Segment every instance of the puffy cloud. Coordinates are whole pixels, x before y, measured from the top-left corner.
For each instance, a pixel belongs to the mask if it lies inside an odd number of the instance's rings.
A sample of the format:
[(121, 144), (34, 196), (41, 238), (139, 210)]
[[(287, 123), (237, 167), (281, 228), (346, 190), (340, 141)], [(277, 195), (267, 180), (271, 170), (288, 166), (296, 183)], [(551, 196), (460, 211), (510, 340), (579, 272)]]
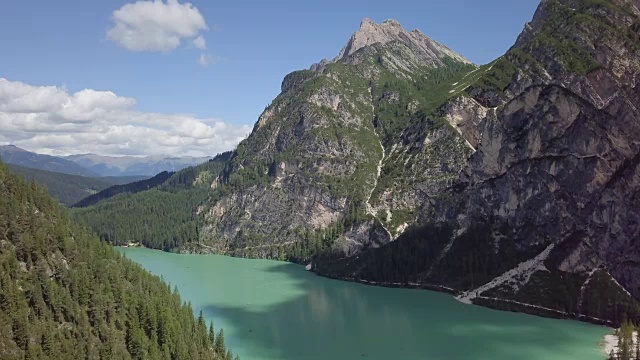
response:
[(219, 119), (201, 119), (188, 114), (169, 114), (135, 111), (136, 99), (119, 96), (112, 92), (87, 89), (70, 94), (64, 87), (50, 86), (36, 86), (0, 78), (0, 143), (11, 143), (28, 150), (43, 153), (61, 155), (90, 152), (105, 155), (172, 155), (209, 156), (231, 149), (250, 132), (251, 128), (247, 125), (240, 126), (227, 123)]
[(131, 51), (170, 51), (176, 49), (184, 39), (192, 39), (193, 45), (204, 50), (205, 44), (204, 38), (200, 33), (208, 28), (205, 20), (199, 10), (190, 3), (181, 4), (176, 0), (155, 0), (153, 1), (142, 1), (126, 4), (112, 13), (113, 26), (107, 32), (107, 39)]

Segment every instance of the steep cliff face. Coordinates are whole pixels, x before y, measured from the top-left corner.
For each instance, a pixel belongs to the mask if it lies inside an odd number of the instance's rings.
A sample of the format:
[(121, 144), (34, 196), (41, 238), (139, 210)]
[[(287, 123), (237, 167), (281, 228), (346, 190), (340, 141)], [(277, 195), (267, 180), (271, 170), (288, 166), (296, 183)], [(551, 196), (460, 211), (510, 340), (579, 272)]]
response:
[[(284, 79), (281, 93), (262, 114), (248, 139), (242, 142), (213, 187), (217, 189), (209, 203), (199, 209), (206, 220), (199, 239), (207, 248), (240, 255), (294, 258), (306, 262), (312, 253), (333, 248), (336, 252), (348, 255), (389, 242), (414, 220), (423, 189), (435, 191), (454, 179), (471, 150), (459, 133), (444, 120), (427, 116), (450, 94), (440, 91), (477, 68), (467, 60), (418, 32), (406, 32), (397, 22), (389, 20), (379, 25), (365, 19), (360, 28), (333, 62), (324, 61), (307, 70), (292, 73)], [(409, 173), (413, 174), (400, 183), (395, 180)]]
[(198, 209), (204, 220), (198, 244), (191, 244), (188, 251), (213, 251), (242, 256), (282, 258), (300, 262), (313, 261), (313, 269), (322, 275), (391, 285), (435, 287), (459, 294), (460, 301), (554, 316), (568, 316), (615, 324), (625, 317), (637, 318), (640, 293), (639, 214), (640, 164), (640, 0), (543, 0), (534, 16), (512, 48), (495, 62), (479, 67), (417, 31), (406, 32), (395, 20), (378, 24), (366, 19), (333, 62), (326, 60), (284, 78), (282, 92), (262, 114), (249, 138), (242, 142), (212, 187), (215, 191), (209, 201)]
[[(640, 297), (639, 205), (640, 97), (640, 13), (638, 1), (567, 1), (547, 0), (542, 2), (534, 17), (511, 50), (503, 57), (479, 70), (483, 75), (466, 88), (465, 96), (454, 99), (438, 109), (440, 114), (458, 128), (475, 151), (467, 160), (464, 170), (453, 186), (438, 193), (421, 207), (419, 223), (429, 225), (405, 234), (394, 244), (359, 257), (321, 264), (319, 271), (334, 276), (390, 282), (410, 282), (442, 285), (463, 293), (459, 298), (464, 301), (561, 316), (605, 319), (617, 323), (625, 316), (637, 317), (637, 303), (633, 298)], [(379, 271), (390, 261), (418, 264), (387, 272)]]

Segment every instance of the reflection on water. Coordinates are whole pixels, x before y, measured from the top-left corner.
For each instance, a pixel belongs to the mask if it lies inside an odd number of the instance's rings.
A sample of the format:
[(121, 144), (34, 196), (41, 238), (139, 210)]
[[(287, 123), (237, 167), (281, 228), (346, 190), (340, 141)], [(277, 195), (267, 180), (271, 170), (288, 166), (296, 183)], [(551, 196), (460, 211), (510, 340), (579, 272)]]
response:
[(134, 261), (178, 287), (184, 299), (190, 301), (196, 313), (202, 310), (207, 318), (214, 321), (216, 328), (223, 327), (229, 346), (244, 359), (310, 359), (493, 359), (602, 359), (597, 344), (608, 329), (569, 321), (562, 321), (504, 312), (460, 304), (448, 295), (418, 290), (378, 288), (320, 278), (295, 265), (271, 261), (239, 259), (215, 256), (169, 254), (151, 250), (134, 248), (122, 250)]

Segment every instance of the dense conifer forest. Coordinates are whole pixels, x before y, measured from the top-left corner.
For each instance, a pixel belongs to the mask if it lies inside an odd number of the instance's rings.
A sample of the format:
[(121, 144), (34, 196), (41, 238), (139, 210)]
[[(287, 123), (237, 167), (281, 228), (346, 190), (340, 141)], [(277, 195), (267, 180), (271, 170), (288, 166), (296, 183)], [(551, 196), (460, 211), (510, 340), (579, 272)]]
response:
[(127, 177), (87, 177), (54, 172), (10, 164), (6, 164), (9, 169), (16, 174), (21, 175), (29, 181), (35, 179), (37, 183), (47, 188), (50, 195), (61, 202), (63, 205), (70, 206), (86, 197), (115, 185), (128, 183), (140, 180), (140, 177), (133, 176)]
[(182, 302), (177, 292), (159, 278), (148, 273), (87, 231), (71, 223), (64, 210), (41, 188), (11, 173), (4, 164), (0, 163), (0, 360), (23, 359), (233, 359), (232, 354), (226, 349), (222, 329), (215, 335), (212, 323), (208, 327), (202, 315), (194, 319), (192, 307)]
[(112, 186), (92, 195), (86, 197), (74, 204), (73, 207), (86, 207), (94, 204), (102, 200), (110, 198), (122, 193), (129, 193), (131, 194), (151, 189), (157, 187), (173, 175), (175, 172), (164, 171), (151, 178), (137, 181), (125, 184), (116, 185)]
[(135, 193), (122, 193), (85, 208), (73, 210), (73, 217), (96, 231), (101, 239), (116, 245), (122, 245), (131, 242), (140, 243), (147, 247), (168, 251), (197, 238), (197, 219), (194, 209), (208, 197), (211, 183), (223, 167), (231, 153), (223, 153), (203, 164), (181, 170), (152, 189)]

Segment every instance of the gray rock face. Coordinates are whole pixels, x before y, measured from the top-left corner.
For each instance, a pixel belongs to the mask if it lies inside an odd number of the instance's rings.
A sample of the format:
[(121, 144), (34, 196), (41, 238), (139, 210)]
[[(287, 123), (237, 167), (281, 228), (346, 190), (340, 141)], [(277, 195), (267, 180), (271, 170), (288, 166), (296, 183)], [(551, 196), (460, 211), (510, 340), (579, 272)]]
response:
[[(491, 216), (510, 228), (513, 240), (523, 247), (549, 243), (565, 244), (550, 255), (559, 259), (558, 267), (564, 271), (579, 272), (602, 265), (635, 297), (640, 297), (640, 254), (638, 244), (639, 218), (634, 214), (638, 199), (633, 195), (638, 189), (638, 168), (640, 125), (640, 89), (637, 84), (640, 77), (640, 55), (638, 38), (624, 38), (606, 25), (613, 25), (622, 30), (638, 21), (638, 4), (630, 1), (615, 1), (611, 4), (626, 11), (587, 7), (581, 1), (544, 1), (531, 23), (519, 38), (515, 47), (528, 52), (543, 66), (548, 77), (532, 77), (530, 87), (522, 88), (519, 82), (528, 74), (518, 74), (508, 89), (514, 94), (505, 98), (496, 118), (483, 120), (478, 127), (481, 136), (478, 151), (471, 157), (464, 177), (467, 218)], [(580, 23), (567, 35), (597, 63), (588, 73), (580, 74), (567, 69), (567, 63), (549, 54), (552, 49), (537, 46), (536, 38), (549, 27), (556, 26), (554, 16), (564, 11), (580, 11), (591, 16), (595, 21)], [(471, 142), (475, 138), (472, 134), (466, 136)], [(469, 116), (469, 121), (478, 120), (476, 116)]]
[(380, 24), (377, 24), (367, 17), (361, 23), (360, 28), (351, 38), (334, 60), (334, 62), (344, 60), (355, 53), (359, 50), (377, 44), (386, 44), (394, 42), (399, 42), (410, 46), (414, 51), (414, 55), (418, 57), (434, 66), (439, 65), (443, 65), (441, 61), (444, 58), (451, 58), (464, 63), (471, 64), (469, 60), (451, 50), (447, 47), (434, 41), (418, 30), (408, 32), (396, 21), (391, 19), (387, 20)]
[[(205, 220), (199, 242), (217, 251), (246, 256), (286, 256), (293, 251), (290, 247), (301, 243), (308, 248), (329, 250), (345, 256), (390, 242), (416, 218), (414, 212), (426, 192), (446, 186), (461, 169), (458, 165), (471, 152), (463, 138), (443, 121), (435, 121), (425, 116), (431, 93), (417, 87), (435, 86), (436, 75), (448, 82), (450, 76), (475, 69), (467, 60), (416, 31), (408, 33), (396, 22), (388, 21), (378, 25), (366, 19), (340, 56), (332, 62), (323, 61), (306, 70), (290, 73), (282, 82), (282, 92), (262, 114), (248, 139), (242, 142), (219, 180), (212, 186), (216, 191), (211, 200), (199, 209)], [(401, 166), (414, 174), (405, 185), (396, 182)]]
[(629, 0), (614, 0), (607, 3), (573, 0), (544, 0), (512, 49), (493, 63), (480, 67), (469, 65), (467, 60), (417, 31), (407, 32), (394, 20), (376, 24), (366, 18), (336, 59), (286, 76), (281, 93), (261, 116), (249, 138), (241, 144), (218, 181), (212, 198), (198, 210), (205, 220), (199, 239), (208, 249), (243, 256), (282, 258), (307, 263), (312, 259), (315, 272), (332, 277), (444, 289), (458, 293), (462, 301), (553, 316), (573, 317), (614, 325), (626, 316), (640, 320), (636, 298), (640, 298), (640, 217), (637, 213), (640, 188), (640, 3)]
[[(543, 2), (514, 47), (502, 58), (485, 68), (485, 74), (466, 89), (473, 96), (453, 99), (440, 108), (440, 114), (455, 127), (475, 150), (456, 183), (422, 206), (420, 222), (452, 228), (454, 235), (428, 251), (406, 254), (408, 247), (414, 246), (414, 235), (410, 234), (388, 249), (359, 255), (360, 261), (321, 265), (319, 270), (331, 276), (396, 281), (398, 276), (418, 282), (441, 285), (463, 291), (462, 300), (502, 308), (506, 304), (524, 311), (542, 312), (549, 311), (591, 320), (617, 323), (625, 316), (637, 318), (637, 302), (631, 297), (640, 298), (640, 216), (637, 212), (640, 177), (640, 112), (638, 108), (640, 101), (640, 36), (627, 30), (640, 28), (640, 12), (638, 1), (613, 0), (608, 7), (581, 1), (548, 1)], [(386, 277), (371, 271), (389, 258), (409, 262), (425, 259), (426, 265)], [(497, 78), (507, 77), (504, 86), (496, 86)], [(540, 307), (534, 311), (527, 303)], [(436, 241), (425, 235), (424, 241)]]

